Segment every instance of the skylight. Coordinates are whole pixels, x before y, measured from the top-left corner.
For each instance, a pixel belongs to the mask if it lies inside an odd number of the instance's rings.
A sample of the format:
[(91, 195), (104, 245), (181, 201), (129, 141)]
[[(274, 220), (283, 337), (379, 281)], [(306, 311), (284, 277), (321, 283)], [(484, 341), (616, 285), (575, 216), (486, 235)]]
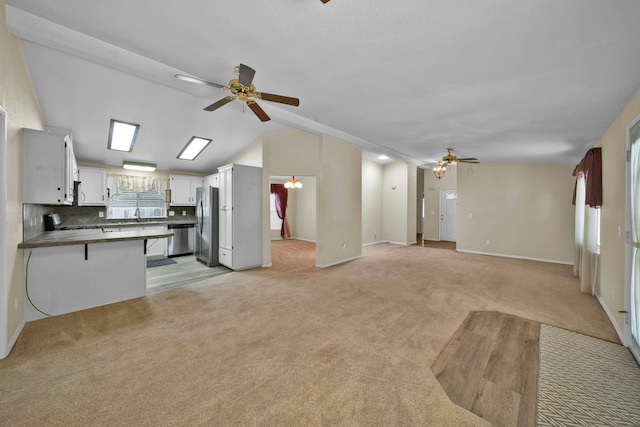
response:
[(132, 151), (139, 128), (139, 125), (119, 121), (111, 119), (108, 145), (108, 149), (113, 150), (132, 152)]
[(194, 160), (208, 145), (212, 140), (204, 138), (196, 137), (194, 135), (191, 139), (177, 156), (178, 159), (189, 160)]

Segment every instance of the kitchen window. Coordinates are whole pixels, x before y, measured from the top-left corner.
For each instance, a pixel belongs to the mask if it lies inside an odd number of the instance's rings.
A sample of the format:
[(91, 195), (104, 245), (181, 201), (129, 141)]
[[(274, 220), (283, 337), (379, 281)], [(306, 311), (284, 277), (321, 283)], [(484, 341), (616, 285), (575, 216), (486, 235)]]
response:
[[(167, 187), (168, 180), (145, 176), (131, 176), (110, 174), (107, 178), (107, 185), (110, 190), (111, 196), (108, 201), (107, 214), (107, 219), (129, 219), (166, 217), (166, 202), (163, 195)], [(112, 191), (115, 187), (116, 191)]]
[(117, 195), (111, 199), (107, 210), (107, 219), (114, 219), (145, 218), (154, 217), (166, 217), (165, 201), (156, 191), (152, 190), (141, 192), (135, 192), (126, 188), (120, 190)]

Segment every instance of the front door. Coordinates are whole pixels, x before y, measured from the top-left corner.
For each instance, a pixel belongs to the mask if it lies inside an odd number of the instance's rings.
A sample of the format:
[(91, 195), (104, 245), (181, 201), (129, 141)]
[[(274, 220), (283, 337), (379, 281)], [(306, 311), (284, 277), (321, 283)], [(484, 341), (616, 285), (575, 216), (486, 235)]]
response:
[(440, 241), (447, 241), (456, 242), (456, 217), (457, 195), (457, 189), (440, 189)]

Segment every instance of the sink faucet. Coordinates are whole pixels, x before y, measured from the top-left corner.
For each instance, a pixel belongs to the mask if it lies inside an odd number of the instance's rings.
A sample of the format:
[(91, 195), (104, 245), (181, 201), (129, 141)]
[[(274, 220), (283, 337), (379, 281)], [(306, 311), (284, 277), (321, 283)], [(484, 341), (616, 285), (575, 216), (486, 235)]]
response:
[(137, 207), (134, 214), (135, 217), (137, 222), (140, 222), (140, 216), (139, 207)]

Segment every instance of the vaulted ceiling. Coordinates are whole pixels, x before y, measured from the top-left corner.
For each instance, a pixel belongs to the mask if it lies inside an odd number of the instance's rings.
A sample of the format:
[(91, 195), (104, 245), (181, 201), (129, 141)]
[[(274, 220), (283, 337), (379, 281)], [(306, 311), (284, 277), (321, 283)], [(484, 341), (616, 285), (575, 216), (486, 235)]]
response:
[[(379, 154), (417, 164), (434, 162), (452, 146), (458, 155), (492, 161), (576, 163), (596, 141), (640, 85), (640, 3), (636, 0), (482, 0), (406, 0), (395, 2), (375, 0), (279, 0), (263, 1), (155, 0), (6, 0), (8, 29), (20, 40), (45, 121), (50, 125), (73, 130), (75, 152), (80, 161), (118, 165), (125, 160), (157, 162), (159, 169), (209, 173), (262, 133), (295, 128), (326, 134), (363, 146), (367, 158)], [(219, 89), (175, 80), (176, 72), (223, 84), (235, 77), (235, 66), (241, 63), (254, 67), (256, 90), (300, 98), (300, 107), (258, 101), (273, 120), (262, 123), (238, 100), (210, 113), (202, 108), (227, 95)], [(133, 154), (107, 151), (108, 122), (113, 118), (142, 125)], [(193, 162), (175, 159), (182, 146), (194, 135), (213, 139), (213, 143)]]

